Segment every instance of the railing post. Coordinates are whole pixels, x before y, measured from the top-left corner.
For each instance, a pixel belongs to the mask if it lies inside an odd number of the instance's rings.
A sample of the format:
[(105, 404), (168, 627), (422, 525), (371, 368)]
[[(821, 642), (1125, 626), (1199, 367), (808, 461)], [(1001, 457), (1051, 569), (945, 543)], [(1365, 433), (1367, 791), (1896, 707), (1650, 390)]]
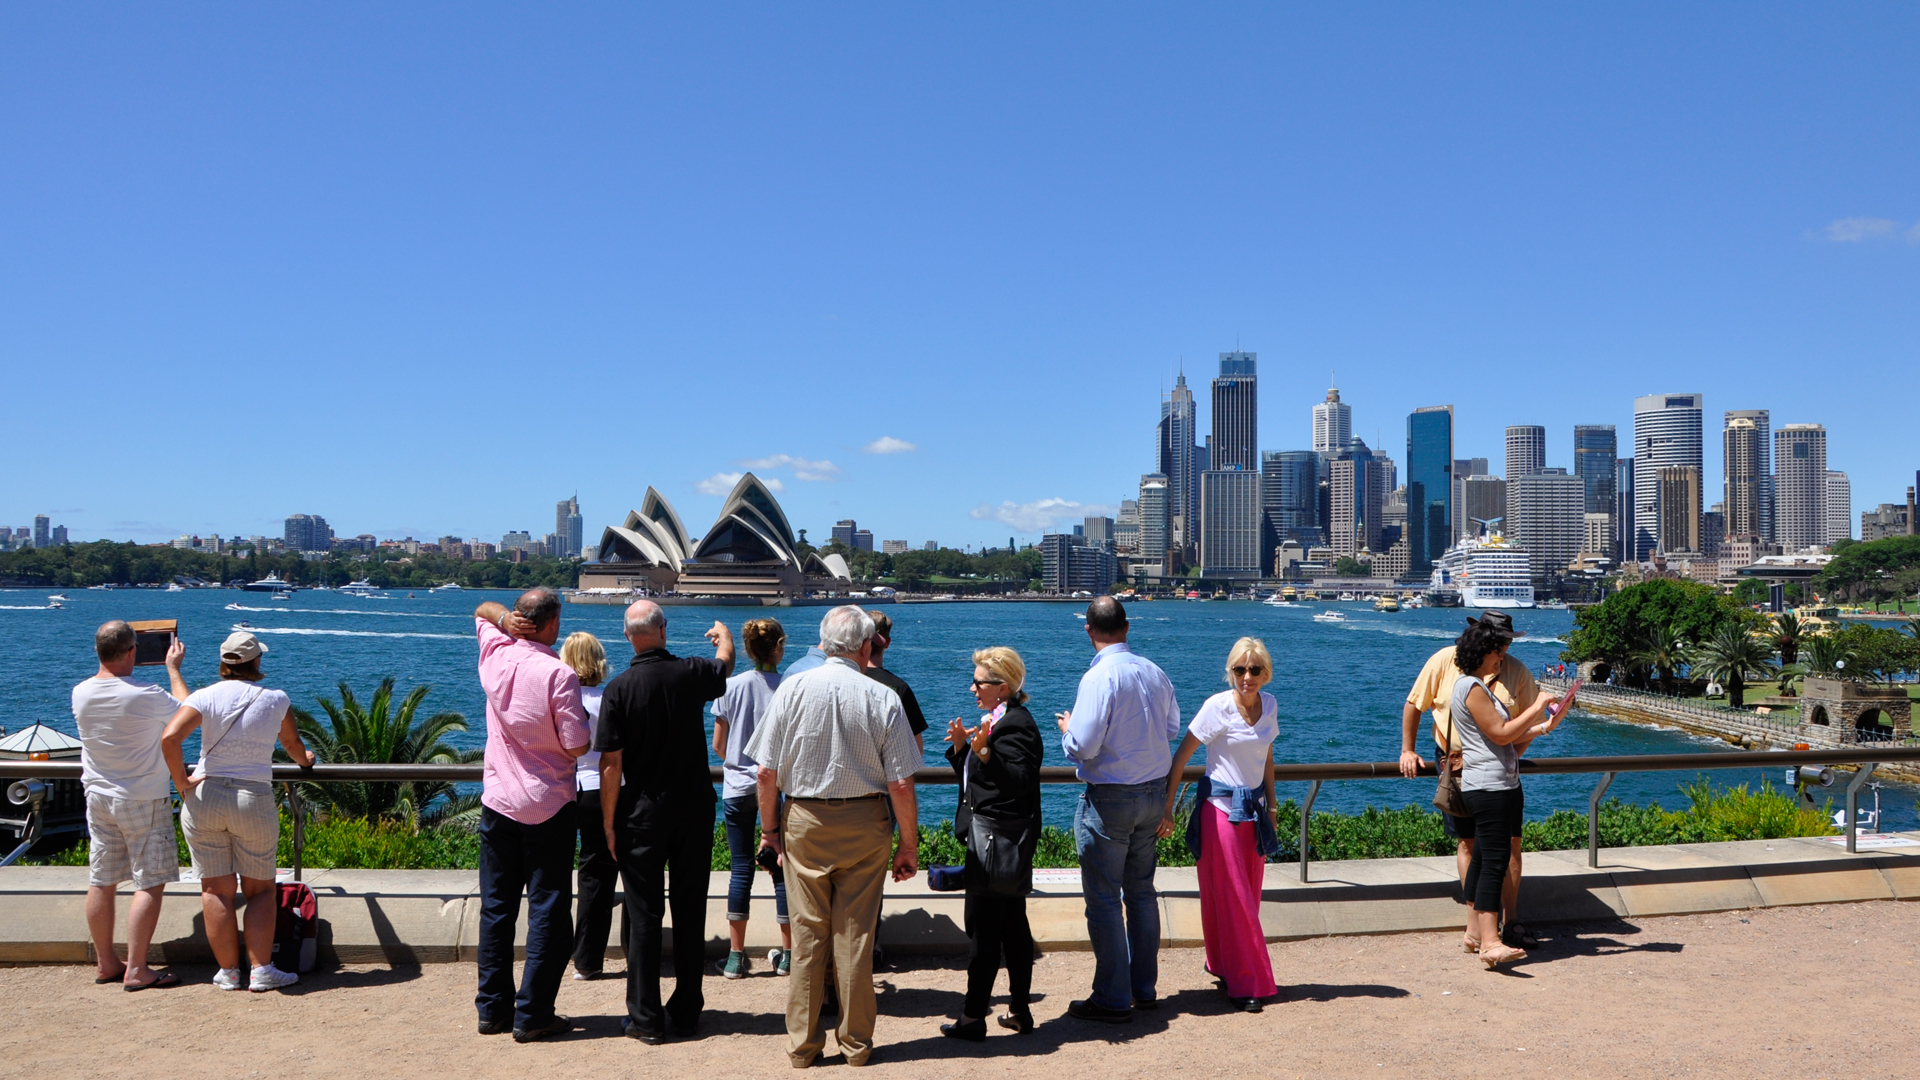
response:
[(1312, 780), (1301, 811), (1300, 826), (1300, 861), (1299, 880), (1303, 883), (1309, 882), (1309, 829), (1312, 809), (1323, 782), (1319, 780)]
[(1597, 855), (1599, 834), (1598, 829), (1598, 812), (1602, 798), (1617, 774), (1612, 772), (1602, 773), (1601, 780), (1590, 795), (1588, 821), (1588, 851), (1590, 868), (1598, 868)]
[(296, 784), (289, 780), (286, 784), (289, 802), (289, 809), (292, 816), (292, 856), (294, 881), (303, 881), (304, 817), (303, 804)]
[(1858, 792), (1868, 781), (1877, 767), (1877, 762), (1863, 763), (1853, 778), (1849, 782), (1846, 789), (1846, 850), (1850, 853), (1857, 853), (1857, 814)]

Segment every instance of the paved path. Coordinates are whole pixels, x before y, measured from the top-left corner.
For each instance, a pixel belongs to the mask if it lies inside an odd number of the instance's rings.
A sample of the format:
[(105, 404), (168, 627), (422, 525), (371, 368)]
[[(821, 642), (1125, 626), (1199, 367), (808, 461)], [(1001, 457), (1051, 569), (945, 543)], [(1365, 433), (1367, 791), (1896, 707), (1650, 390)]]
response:
[[(1062, 1016), (1068, 1000), (1084, 994), (1092, 965), (1087, 953), (1051, 952), (1036, 971), (1038, 1032), (1022, 1037), (997, 1031), (980, 1047), (943, 1040), (936, 1026), (958, 1006), (963, 977), (953, 958), (923, 958), (879, 974), (882, 1006), (872, 1073), (900, 1077), (972, 1077), (1365, 1076), (1580, 1077), (1909, 1077), (1920, 1059), (1920, 1036), (1910, 1018), (1920, 950), (1920, 905), (1884, 901), (1664, 918), (1609, 919), (1561, 926), (1531, 960), (1501, 973), (1484, 972), (1447, 934), (1314, 938), (1270, 946), (1284, 998), (1259, 1015), (1229, 1013), (1192, 949), (1162, 952), (1164, 1008), (1125, 1027), (1090, 1026)], [(90, 968), (66, 965), (0, 969), (0, 999), (9, 1003), (9, 1022), (0, 1032), (0, 1076), (130, 1075), (456, 1076), (467, 1077), (780, 1076), (786, 1069), (778, 1017), (788, 983), (764, 974), (738, 983), (709, 978), (702, 1038), (655, 1048), (619, 1037), (622, 983), (565, 983), (559, 1003), (578, 1027), (558, 1042), (522, 1046), (474, 1034), (472, 967), (443, 964), (406, 968), (358, 965), (316, 975), (284, 994), (221, 993), (206, 984), (210, 969), (182, 968), (191, 985), (137, 994), (91, 984)]]

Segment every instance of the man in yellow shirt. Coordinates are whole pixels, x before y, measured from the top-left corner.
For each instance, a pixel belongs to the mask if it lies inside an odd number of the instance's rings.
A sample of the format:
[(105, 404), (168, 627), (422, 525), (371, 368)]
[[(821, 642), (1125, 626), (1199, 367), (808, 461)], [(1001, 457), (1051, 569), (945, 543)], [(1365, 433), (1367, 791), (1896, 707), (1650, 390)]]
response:
[[(1416, 680), (1403, 707), (1400, 765), (1403, 776), (1414, 777), (1423, 762), (1415, 748), (1422, 712), (1433, 712), (1435, 743), (1446, 752), (1458, 752), (1460, 745), (1453, 732), (1449, 708), (1455, 681), (1462, 675), (1454, 661), (1454, 646), (1450, 645), (1431, 655)], [(1526, 665), (1507, 654), (1507, 645), (1523, 632), (1515, 631), (1510, 614), (1500, 611), (1488, 611), (1478, 620), (1505, 635), (1501, 666), (1488, 687), (1515, 714), (1531, 706), (1537, 695), (1537, 685)], [(1517, 948), (1535, 948), (1539, 942), (1516, 920), (1522, 859), (1522, 837), (1512, 837), (1510, 863), (1502, 889), (1503, 942)], [(1457, 818), (1442, 814), (1447, 833), (1458, 840), (1456, 859), (1463, 886), (1473, 850), (1474, 824), (1472, 818)], [(1515, 749), (1523, 755), (1531, 740), (1516, 742)]]

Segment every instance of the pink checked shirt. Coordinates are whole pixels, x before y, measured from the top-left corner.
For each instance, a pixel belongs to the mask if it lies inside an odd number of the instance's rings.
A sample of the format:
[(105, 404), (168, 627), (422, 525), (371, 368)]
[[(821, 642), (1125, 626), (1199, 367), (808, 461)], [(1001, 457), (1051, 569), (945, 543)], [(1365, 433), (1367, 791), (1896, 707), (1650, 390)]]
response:
[(545, 822), (575, 798), (575, 761), (564, 749), (588, 745), (590, 737), (576, 673), (548, 646), (511, 638), (485, 619), (476, 619), (480, 650), (479, 674), (486, 697), (486, 745), (481, 802), (485, 806), (524, 825)]

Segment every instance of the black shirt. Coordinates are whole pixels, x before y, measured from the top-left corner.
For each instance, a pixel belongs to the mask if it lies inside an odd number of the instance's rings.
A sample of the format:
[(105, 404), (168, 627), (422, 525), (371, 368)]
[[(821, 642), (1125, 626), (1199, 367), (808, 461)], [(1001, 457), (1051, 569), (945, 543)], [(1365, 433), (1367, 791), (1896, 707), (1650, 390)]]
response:
[(912, 732), (916, 737), (927, 729), (927, 722), (913, 692), (907, 683), (897, 675), (884, 668), (865, 668), (865, 675), (895, 691), (902, 703), (903, 710)]
[(703, 801), (710, 806), (715, 797), (711, 779), (704, 716), (705, 704), (725, 694), (726, 669), (715, 658), (677, 658), (661, 647), (635, 656), (628, 670), (615, 677), (604, 690), (593, 750), (602, 752), (621, 751), (624, 783), (620, 799), (636, 817), (667, 797)]

